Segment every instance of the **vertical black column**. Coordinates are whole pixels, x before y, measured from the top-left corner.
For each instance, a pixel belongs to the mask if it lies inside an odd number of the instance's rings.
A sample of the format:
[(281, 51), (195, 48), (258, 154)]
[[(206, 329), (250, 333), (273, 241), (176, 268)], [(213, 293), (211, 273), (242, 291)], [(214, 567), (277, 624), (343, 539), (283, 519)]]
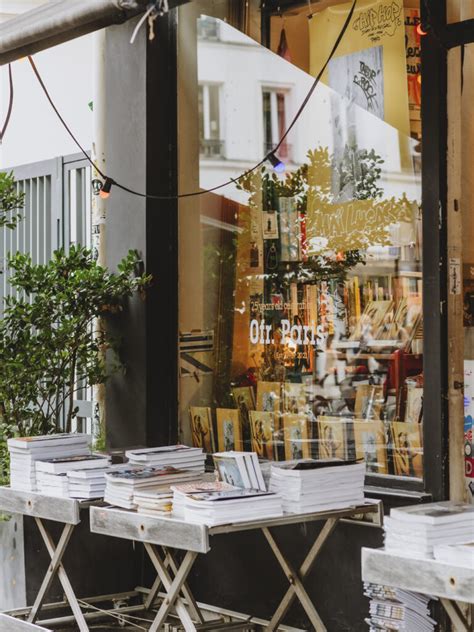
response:
[(445, 1), (429, 3), (430, 11), (426, 12), (426, 5), (422, 3), (422, 23), (430, 26), (428, 35), (422, 37), (422, 136), (423, 272), (424, 346), (424, 471), (426, 490), (432, 494), (434, 500), (446, 499), (448, 492), (448, 418), (447, 395), (448, 380), (447, 355), (447, 139), (447, 52), (440, 43), (438, 35), (445, 22)]
[[(147, 244), (146, 267), (154, 276), (153, 286), (148, 294), (146, 310), (147, 314), (147, 342), (146, 380), (147, 390), (146, 438), (148, 445), (175, 443), (177, 437), (178, 375), (178, 200), (172, 199), (162, 201), (146, 200), (146, 240)], [(155, 21), (155, 38), (147, 43), (146, 72), (146, 161), (147, 193), (171, 196), (177, 195), (178, 182), (177, 146), (178, 142), (177, 47), (177, 8)]]
[[(108, 203), (106, 233), (107, 263), (112, 270), (129, 249), (137, 249), (143, 259), (146, 272), (154, 277), (144, 301), (134, 296), (123, 314), (116, 317), (110, 328), (124, 340), (122, 360), (126, 368), (125, 374), (117, 373), (108, 381), (106, 394), (107, 440), (109, 447), (116, 448), (134, 445), (156, 445), (174, 442), (177, 434), (178, 274), (177, 252), (178, 206), (176, 199), (158, 201), (133, 196), (114, 187)], [(130, 188), (151, 194), (174, 196), (177, 192), (177, 9), (155, 20), (155, 38), (149, 41), (145, 25), (132, 46), (129, 39), (137, 20), (107, 30), (107, 84), (106, 89), (107, 111), (107, 173)]]

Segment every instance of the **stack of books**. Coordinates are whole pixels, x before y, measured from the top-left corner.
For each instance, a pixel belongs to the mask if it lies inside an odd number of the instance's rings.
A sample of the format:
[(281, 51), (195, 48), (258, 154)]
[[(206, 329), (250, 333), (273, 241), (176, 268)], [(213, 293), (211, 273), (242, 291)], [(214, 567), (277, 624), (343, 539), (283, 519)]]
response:
[(138, 513), (157, 517), (172, 513), (171, 512), (173, 507), (173, 492), (160, 492), (143, 490), (135, 492), (133, 497), (133, 501), (136, 505)]
[(474, 533), (474, 505), (446, 501), (392, 509), (389, 517), (384, 520), (385, 534), (385, 549), (397, 554), (420, 558), (433, 558), (435, 545), (463, 543), (471, 541)]
[(12, 489), (33, 492), (37, 490), (35, 465), (38, 460), (90, 455), (91, 436), (86, 434), (72, 433), (70, 434), (54, 434), (34, 437), (14, 438), (7, 440), (10, 457), (10, 485)]
[(155, 467), (170, 466), (181, 469), (192, 471), (199, 474), (205, 471), (206, 454), (204, 453), (202, 448), (193, 448), (182, 445), (149, 448), (128, 450), (125, 454), (131, 465), (138, 465), (144, 467)]
[(109, 467), (109, 457), (100, 455), (89, 455), (49, 459), (36, 461), (36, 471), (37, 491), (42, 494), (55, 496), (85, 499), (102, 497), (105, 487), (105, 472)]
[(212, 491), (205, 493), (187, 493), (182, 500), (182, 507), (185, 521), (206, 525), (210, 527), (218, 525), (269, 519), (283, 515), (282, 501), (277, 494), (258, 490), (236, 488), (225, 491)]
[(214, 463), (220, 480), (233, 486), (248, 489), (255, 489), (263, 491), (267, 491), (260, 463), (256, 453), (252, 452), (226, 451), (228, 452), (215, 453), (213, 456)]
[(284, 511), (290, 513), (305, 513), (334, 510), (364, 504), (364, 483), (366, 464), (361, 463), (337, 460), (320, 460), (304, 459), (297, 461), (289, 461), (272, 464), (270, 483), (270, 490), (277, 493), (282, 497)]
[(137, 504), (134, 498), (136, 493), (144, 491), (151, 492), (170, 493), (170, 486), (178, 483), (191, 481), (196, 479), (197, 475), (195, 471), (182, 470), (169, 466), (159, 467), (148, 467), (131, 466), (114, 471), (110, 471), (105, 474), (106, 484), (104, 499), (109, 504), (127, 509), (137, 509)]
[(429, 616), (429, 602), (431, 597), (412, 592), (377, 584), (364, 583), (364, 593), (370, 600), (370, 617), (365, 621), (369, 626), (370, 632), (378, 632), (384, 630), (393, 630), (425, 632), (435, 631), (436, 621)]

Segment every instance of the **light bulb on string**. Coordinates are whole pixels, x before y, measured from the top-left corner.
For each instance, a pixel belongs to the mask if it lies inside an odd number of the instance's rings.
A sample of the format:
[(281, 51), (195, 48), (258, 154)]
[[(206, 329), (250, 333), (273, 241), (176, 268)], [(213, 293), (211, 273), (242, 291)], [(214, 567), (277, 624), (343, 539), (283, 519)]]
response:
[(99, 192), (99, 196), (103, 199), (107, 199), (110, 195), (111, 189), (114, 182), (112, 178), (106, 177), (105, 181), (102, 184), (101, 188)]
[(266, 158), (271, 164), (273, 168), (276, 173), (283, 173), (285, 170), (285, 164), (272, 152), (270, 152), (266, 157)]

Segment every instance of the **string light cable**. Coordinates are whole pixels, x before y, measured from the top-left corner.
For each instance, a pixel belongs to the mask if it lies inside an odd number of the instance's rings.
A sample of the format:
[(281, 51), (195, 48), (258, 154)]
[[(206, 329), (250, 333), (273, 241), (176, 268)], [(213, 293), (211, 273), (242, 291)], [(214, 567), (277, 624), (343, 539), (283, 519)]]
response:
[(173, 195), (157, 195), (141, 192), (128, 187), (103, 172), (94, 162), (71, 130), (59, 111), (44, 82), (32, 57), (28, 56), (29, 63), (43, 91), (53, 110), (67, 132), (87, 160), (92, 166), (103, 181), (97, 180), (93, 182), (94, 192), (104, 198), (108, 197), (113, 186), (135, 196), (147, 199), (167, 201), (199, 196), (214, 192), (232, 184), (236, 184), (260, 168), (268, 161), (277, 172), (284, 171), (284, 166), (281, 160), (276, 155), (279, 149), (297, 122), (320, 82), (321, 78), (330, 62), (333, 58), (348, 28), (357, 5), (357, 0), (353, 0), (351, 7), (327, 59), (317, 75), (307, 94), (292, 120), (274, 148), (269, 152), (256, 164), (235, 178), (231, 178), (223, 183), (206, 189)]
[(9, 124), (13, 108), (14, 93), (13, 76), (11, 64), (8, 64), (8, 71), (9, 93), (9, 102), (6, 116), (5, 121), (0, 131), (0, 145), (2, 142)]

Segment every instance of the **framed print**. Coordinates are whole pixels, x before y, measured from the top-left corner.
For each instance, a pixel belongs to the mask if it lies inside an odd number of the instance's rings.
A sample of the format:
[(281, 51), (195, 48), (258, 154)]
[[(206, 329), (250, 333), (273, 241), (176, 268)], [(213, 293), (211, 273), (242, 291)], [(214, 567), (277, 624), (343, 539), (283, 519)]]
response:
[(381, 385), (375, 385), (364, 384), (356, 386), (355, 413), (355, 417), (361, 419), (380, 419), (384, 401), (383, 386)]
[(218, 449), (222, 452), (233, 451), (241, 451), (243, 448), (239, 411), (236, 409), (227, 409), (217, 408), (216, 412), (217, 426)]
[(274, 422), (274, 414), (270, 412), (250, 411), (251, 441), (252, 451), (256, 452), (258, 457), (270, 460), (276, 460), (276, 453), (273, 440), (275, 427)]
[(345, 460), (347, 459), (347, 427), (349, 422), (341, 419), (322, 416), (318, 418), (317, 422), (318, 438), (318, 459), (324, 459), (339, 458)]
[(284, 414), (283, 419), (285, 454), (285, 459), (292, 460), (311, 458), (311, 453), (308, 428), (308, 421), (306, 417), (302, 415), (288, 414)]
[(278, 218), (277, 214), (274, 210), (273, 212), (262, 212), (262, 231), (264, 239), (278, 239), (279, 235), (278, 222)]
[(417, 423), (392, 422), (391, 427), (393, 459), (395, 475), (422, 478), (423, 474), (423, 456), (422, 437), (421, 433), (422, 425)]
[(369, 473), (388, 474), (388, 469), (387, 448), (386, 443), (384, 426), (382, 421), (375, 420), (371, 421), (358, 420), (356, 419), (353, 423), (355, 446), (355, 454), (357, 459), (364, 459), (366, 463), (366, 471)]
[(235, 403), (240, 415), (241, 427), (245, 439), (250, 439), (250, 420), (249, 413), (251, 410), (255, 410), (255, 398), (253, 386), (243, 386), (241, 387), (232, 387), (232, 393)]
[(259, 381), (257, 384), (257, 410), (267, 412), (275, 413), (280, 411), (281, 393), (281, 382), (265, 382)]
[(370, 301), (366, 306), (349, 340), (359, 340), (363, 337), (365, 338), (376, 339), (381, 331), (381, 329), (386, 320), (388, 314), (393, 307), (393, 302), (390, 300), (379, 300), (375, 301)]
[(419, 423), (422, 421), (423, 409), (423, 388), (415, 387), (407, 387), (405, 414), (405, 423)]
[(211, 410), (209, 407), (190, 407), (191, 423), (193, 447), (202, 447), (204, 451), (208, 453), (213, 453), (215, 450), (215, 446)]
[(305, 412), (307, 402), (306, 393), (306, 386), (302, 383), (297, 383), (285, 382), (283, 385), (283, 412), (293, 414), (300, 414)]

